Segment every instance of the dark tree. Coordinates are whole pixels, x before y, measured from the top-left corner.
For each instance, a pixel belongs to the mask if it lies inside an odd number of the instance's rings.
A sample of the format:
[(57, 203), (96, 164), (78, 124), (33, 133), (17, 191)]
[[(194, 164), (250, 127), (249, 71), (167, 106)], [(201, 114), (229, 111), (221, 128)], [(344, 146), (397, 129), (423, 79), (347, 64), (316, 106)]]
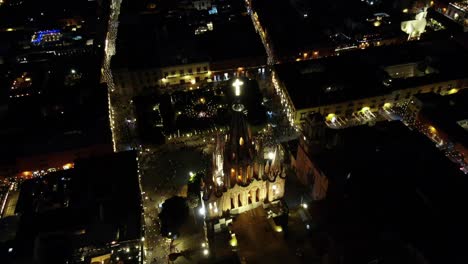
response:
[(179, 234), (179, 230), (182, 226), (187, 220), (189, 213), (189, 209), (185, 198), (179, 196), (175, 196), (166, 200), (162, 205), (162, 210), (160, 214), (159, 213), (159, 217), (161, 224), (161, 235), (168, 237), (172, 237)]
[(199, 206), (200, 202), (200, 195), (201, 187), (200, 189), (201, 180), (204, 176), (204, 174), (199, 172), (189, 179), (187, 191), (187, 194), (188, 204), (191, 209), (193, 209)]

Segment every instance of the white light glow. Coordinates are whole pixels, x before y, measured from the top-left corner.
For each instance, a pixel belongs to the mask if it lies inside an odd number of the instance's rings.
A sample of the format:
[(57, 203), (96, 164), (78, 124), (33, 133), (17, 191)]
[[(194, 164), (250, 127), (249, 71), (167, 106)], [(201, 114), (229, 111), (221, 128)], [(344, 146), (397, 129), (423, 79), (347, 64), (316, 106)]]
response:
[(199, 214), (203, 216), (205, 215), (205, 210), (202, 206), (199, 210)]
[(238, 79), (236, 79), (234, 83), (233, 82), (232, 86), (235, 87), (235, 96), (240, 96), (241, 92), (240, 88), (244, 83)]
[(268, 154), (268, 158), (272, 160), (274, 159), (276, 155), (275, 152), (269, 152)]

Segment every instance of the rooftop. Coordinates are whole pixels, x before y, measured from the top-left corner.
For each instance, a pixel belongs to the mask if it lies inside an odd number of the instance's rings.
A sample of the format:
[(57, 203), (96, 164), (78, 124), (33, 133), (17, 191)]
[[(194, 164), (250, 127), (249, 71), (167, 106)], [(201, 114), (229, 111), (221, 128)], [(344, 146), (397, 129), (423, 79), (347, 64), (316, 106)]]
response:
[(460, 125), (460, 121), (468, 120), (468, 105), (465, 103), (468, 102), (468, 93), (467, 89), (462, 89), (457, 93), (450, 95), (443, 96), (434, 94), (420, 94), (416, 95), (417, 99), (422, 102), (422, 109), (420, 114), (433, 125), (440, 129), (444, 132), (447, 133), (449, 138), (455, 143), (459, 143), (468, 148), (468, 131)]
[[(112, 62), (114, 68), (134, 68), (157, 67), (208, 61), (214, 62), (249, 57), (266, 57), (263, 46), (241, 1), (227, 0), (229, 1), (214, 1), (213, 4), (217, 6), (218, 13), (209, 14), (208, 10), (200, 11), (193, 9), (186, 9), (180, 6), (176, 6), (159, 12), (128, 11), (121, 14), (115, 55)], [(121, 9), (125, 9), (129, 5), (124, 2)]]
[(62, 238), (59, 248), (66, 250), (75, 250), (83, 247), (98, 248), (114, 241), (140, 240), (141, 236), (141, 214), (142, 210), (137, 171), (136, 156), (134, 152), (121, 152), (121, 153), (84, 160), (80, 160), (75, 163), (75, 168), (50, 174), (46, 176), (25, 181), (21, 188), (21, 192), (16, 211), (20, 216), (19, 227), (14, 248), (20, 257), (32, 256), (34, 243), (38, 239), (53, 243), (54, 239), (51, 234)]
[(307, 52), (314, 49), (329, 48), (333, 51), (335, 47), (356, 45), (357, 41), (372, 35), (381, 38), (390, 36), (395, 37), (402, 33), (399, 27), (399, 20), (389, 16), (380, 21), (378, 26), (374, 26), (372, 21), (376, 19), (374, 14), (381, 15), (383, 10), (369, 6), (361, 1), (334, 0), (333, 5), (326, 2), (307, 0), (298, 0), (294, 1), (282, 0), (273, 1), (263, 0), (252, 0), (252, 8), (258, 15), (260, 23), (264, 28), (270, 41), (273, 46), (275, 54), (279, 56), (280, 61), (284, 59), (286, 60), (291, 56), (298, 56), (302, 52)]
[(466, 1), (453, 2), (449, 4), (455, 7), (464, 12), (468, 12), (468, 1), (464, 0)]
[[(170, 95), (142, 96), (135, 98), (137, 121), (139, 128), (139, 132), (142, 140), (151, 142), (157, 135), (162, 133), (167, 136), (177, 134), (183, 135), (197, 131), (197, 133), (204, 132), (217, 128), (228, 126), (231, 119), (232, 110), (232, 104), (235, 100), (232, 83), (234, 79), (229, 82), (222, 83), (215, 88), (210, 83), (197, 89), (186, 91), (179, 91), (175, 92)], [(245, 78), (240, 78), (244, 82), (242, 96), (243, 103), (247, 111), (246, 117), (251, 124), (259, 125), (264, 123), (266, 118), (264, 107), (261, 104), (261, 94), (257, 81)], [(155, 123), (160, 124), (155, 127)]]
[[(296, 109), (316, 107), (322, 105), (338, 103), (363, 98), (391, 93), (392, 91), (441, 81), (445, 81), (468, 77), (468, 67), (452, 62), (463, 58), (467, 59), (467, 53), (456, 43), (451, 41), (429, 43), (421, 42), (413, 42), (397, 46), (385, 46), (356, 51), (337, 56), (320, 59), (274, 65), (279, 79), (284, 85)], [(384, 84), (391, 76), (385, 71), (386, 67), (415, 62), (418, 66), (430, 67), (431, 71), (428, 75), (424, 71), (418, 76), (414, 76), (407, 78), (394, 78), (389, 86)]]
[[(327, 221), (335, 238), (345, 245), (345, 250), (351, 259), (365, 256), (370, 257), (382, 257), (384, 250), (379, 252), (379, 246), (394, 244), (410, 244), (429, 261), (437, 263), (449, 256), (449, 260), (459, 260), (459, 235), (468, 233), (465, 224), (466, 218), (459, 210), (467, 200), (464, 190), (468, 187), (468, 180), (458, 168), (436, 148), (428, 138), (416, 131), (411, 131), (400, 122), (385, 122), (372, 127), (362, 126), (339, 130), (327, 130), (337, 135), (338, 144), (312, 156), (315, 163), (329, 179), (328, 202), (337, 203), (330, 206), (330, 217)], [(360, 248), (365, 240), (367, 244), (366, 248)]]
[[(0, 143), (2, 147), (0, 151), (0, 157), (4, 156), (17, 158), (47, 153), (64, 151), (99, 144), (111, 144), (111, 138), (108, 118), (107, 99), (107, 90), (105, 86), (99, 84), (99, 69), (93, 65), (98, 65), (95, 55), (87, 55), (80, 58), (63, 58), (53, 63), (34, 63), (17, 65), (7, 76), (0, 77), (0, 81), (4, 81), (9, 89), (4, 95), (5, 107), (0, 111), (1, 133)], [(28, 87), (12, 89), (12, 83), (20, 79), (24, 75), (33, 83)]]

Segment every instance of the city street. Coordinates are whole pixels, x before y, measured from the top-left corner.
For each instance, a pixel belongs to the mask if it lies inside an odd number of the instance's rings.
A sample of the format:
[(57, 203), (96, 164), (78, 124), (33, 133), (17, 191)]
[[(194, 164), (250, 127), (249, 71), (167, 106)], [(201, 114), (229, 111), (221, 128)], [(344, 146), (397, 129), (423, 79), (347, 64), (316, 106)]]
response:
[[(200, 150), (191, 148), (187, 148), (182, 145), (167, 144), (154, 149), (147, 148), (142, 150), (139, 155), (139, 160), (144, 198), (146, 233), (145, 238), (146, 256), (149, 263), (162, 263), (166, 261), (170, 251), (170, 240), (159, 235), (159, 224), (158, 220), (159, 206), (167, 199), (175, 195), (186, 196), (186, 191), (185, 187), (188, 181), (190, 172), (203, 171), (206, 167), (206, 156), (202, 155)], [(174, 241), (174, 247), (172, 251), (176, 250), (181, 251), (191, 249), (195, 245), (200, 246), (201, 236), (199, 225), (202, 224), (201, 219), (197, 219), (191, 214), (188, 222), (181, 232), (181, 236)]]

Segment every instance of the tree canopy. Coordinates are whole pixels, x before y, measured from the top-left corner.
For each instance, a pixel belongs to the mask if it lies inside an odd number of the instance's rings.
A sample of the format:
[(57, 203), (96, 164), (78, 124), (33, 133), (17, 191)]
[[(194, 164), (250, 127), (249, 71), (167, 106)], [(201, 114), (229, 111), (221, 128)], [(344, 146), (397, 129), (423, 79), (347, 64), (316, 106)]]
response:
[(162, 210), (160, 214), (159, 213), (159, 217), (161, 224), (161, 233), (163, 236), (172, 237), (178, 234), (181, 227), (187, 221), (189, 213), (189, 209), (185, 198), (178, 196), (174, 196), (164, 201), (162, 205)]

